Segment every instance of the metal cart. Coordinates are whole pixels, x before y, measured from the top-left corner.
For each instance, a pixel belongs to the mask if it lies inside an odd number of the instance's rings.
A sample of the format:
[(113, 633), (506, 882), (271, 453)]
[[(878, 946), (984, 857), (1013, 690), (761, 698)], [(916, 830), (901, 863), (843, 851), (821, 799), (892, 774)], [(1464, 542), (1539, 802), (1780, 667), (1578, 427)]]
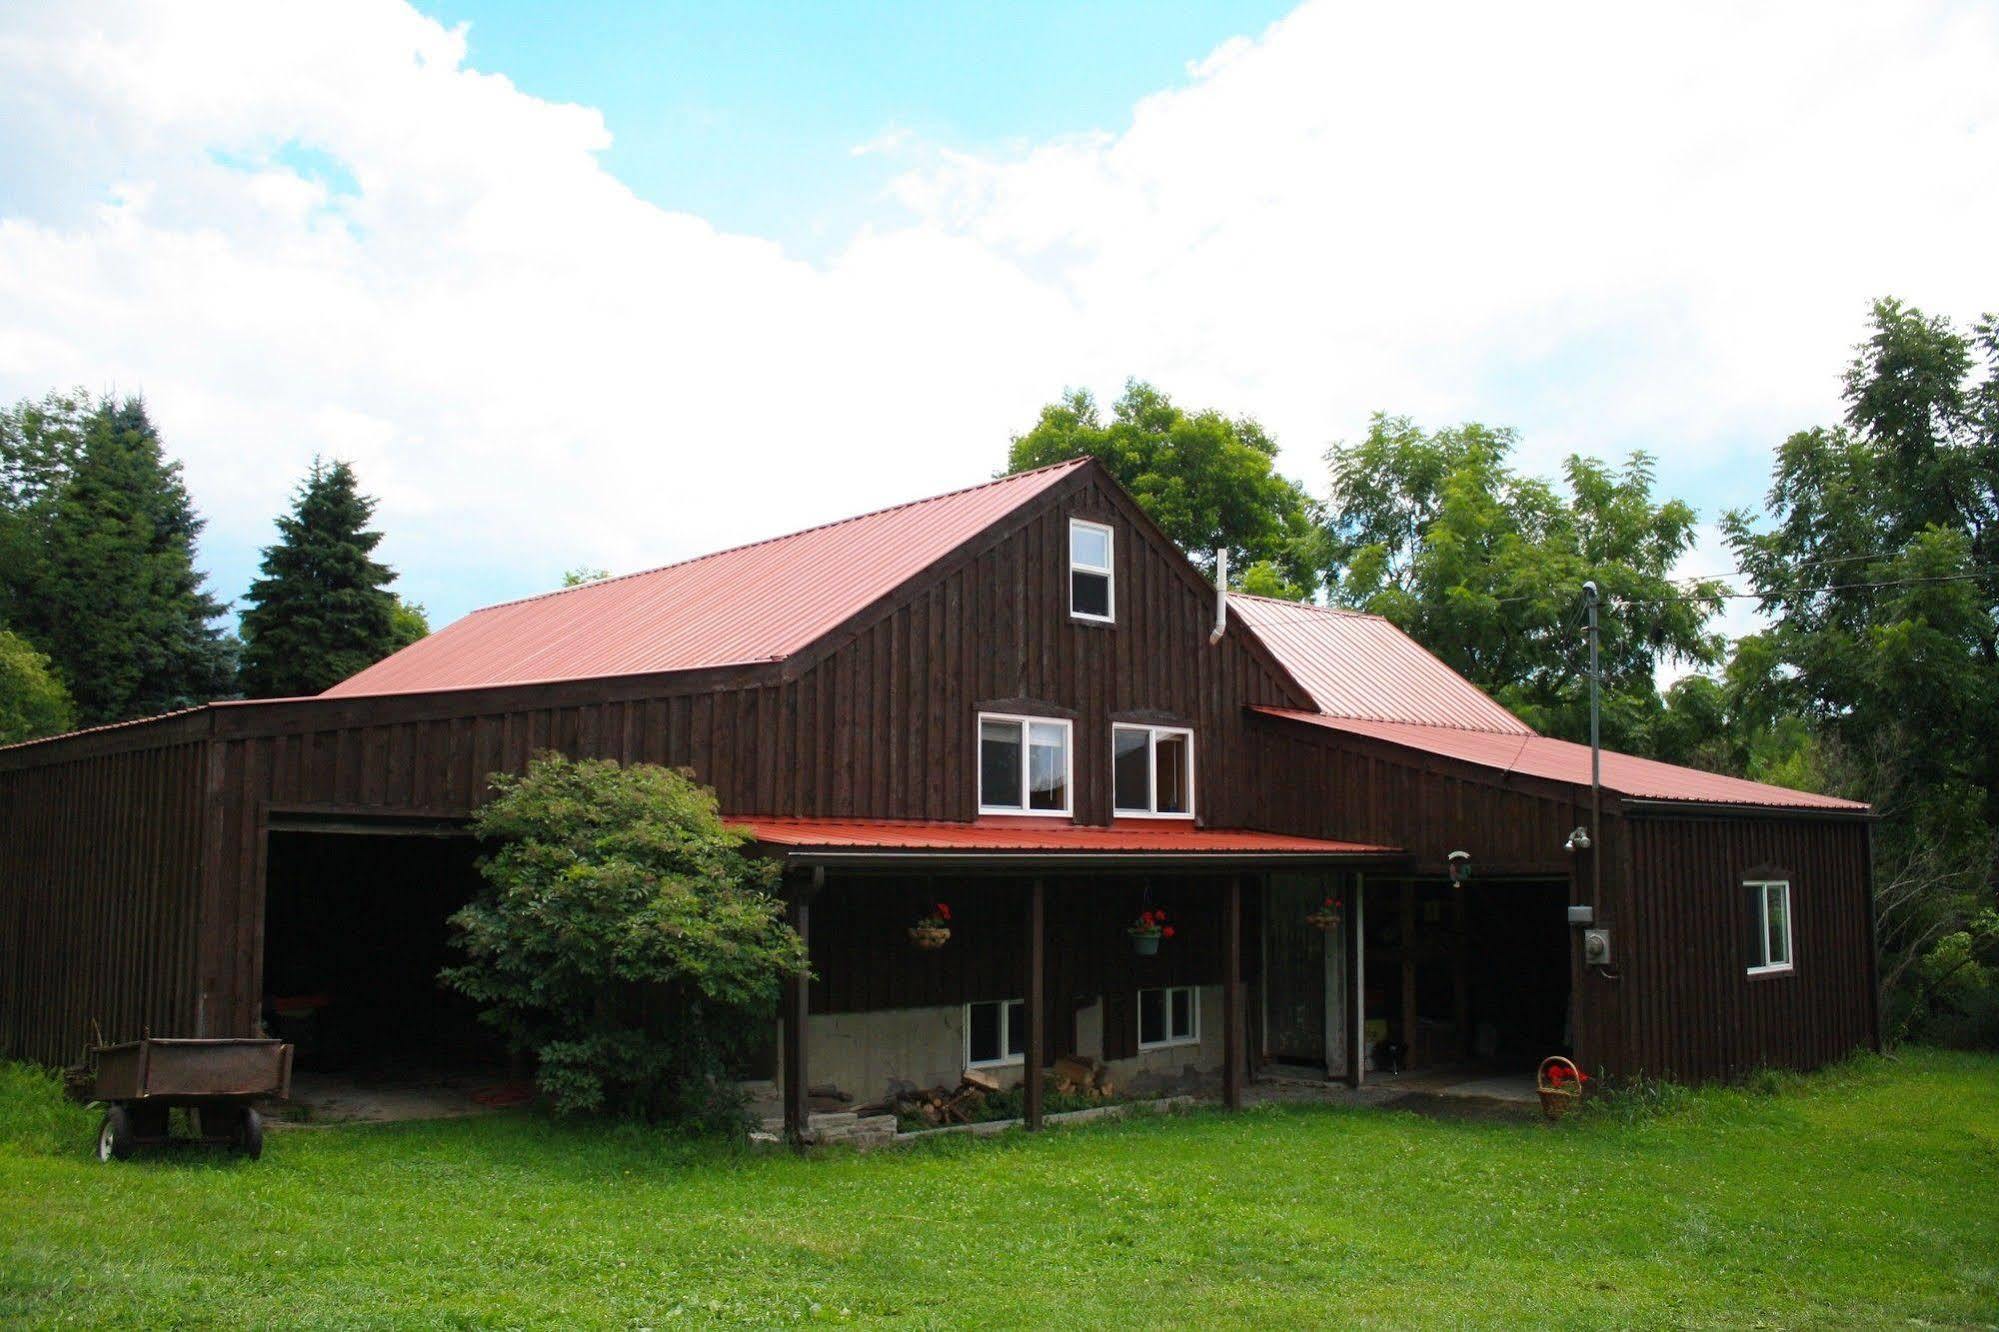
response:
[(196, 1140), (225, 1146), (254, 1160), (262, 1154), (263, 1124), (252, 1102), (265, 1097), (288, 1096), (293, 1046), (275, 1039), (148, 1039), (93, 1047), (89, 1052), (89, 1076), (77, 1086), (80, 1099), (107, 1104), (98, 1140), (99, 1160), (126, 1160), (138, 1147), (160, 1145), (172, 1140), (170, 1110), (176, 1106), (192, 1109)]

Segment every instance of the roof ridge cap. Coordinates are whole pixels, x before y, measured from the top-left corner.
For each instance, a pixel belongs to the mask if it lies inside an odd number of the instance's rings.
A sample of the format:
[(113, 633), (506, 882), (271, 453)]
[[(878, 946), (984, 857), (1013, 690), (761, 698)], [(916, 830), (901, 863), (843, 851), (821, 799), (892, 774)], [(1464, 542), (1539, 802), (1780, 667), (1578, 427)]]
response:
[(951, 499), (1044, 473), (1077, 468), (1092, 459), (1079, 457), (1017, 473), (1001, 475), (982, 482), (864, 512), (642, 569), (488, 604), (467, 612), (466, 618), (509, 607), (557, 597), (584, 590), (648, 576), (845, 525), (919, 506)]

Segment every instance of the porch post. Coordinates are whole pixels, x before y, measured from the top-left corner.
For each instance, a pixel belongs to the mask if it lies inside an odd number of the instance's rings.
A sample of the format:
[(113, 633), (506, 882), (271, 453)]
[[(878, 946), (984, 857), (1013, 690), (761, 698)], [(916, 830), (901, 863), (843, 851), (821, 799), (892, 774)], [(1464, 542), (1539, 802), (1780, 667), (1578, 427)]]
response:
[(1241, 968), (1242, 930), (1242, 874), (1228, 877), (1224, 939), (1224, 1043), (1223, 1098), (1226, 1109), (1241, 1109), (1244, 1059)]
[(1025, 991), (1026, 1041), (1024, 1051), (1024, 1122), (1027, 1130), (1040, 1130), (1043, 1121), (1044, 977), (1044, 881), (1038, 877), (1031, 882), (1028, 917), (1027, 972)]
[(1366, 1065), (1366, 1042), (1364, 924), (1364, 898), (1366, 883), (1364, 872), (1355, 872), (1351, 885), (1352, 906), (1348, 916), (1347, 933), (1348, 977), (1351, 997), (1349, 1023), (1351, 1035), (1348, 1045), (1348, 1082), (1355, 1088), (1362, 1086)]
[[(802, 974), (785, 978), (781, 999), (783, 1103), (785, 1139), (795, 1147), (804, 1146), (809, 1119), (808, 1080), (805, 1034), (808, 1016), (809, 975)], [(798, 933), (810, 956), (810, 901), (824, 882), (824, 868), (814, 868), (810, 879), (794, 879), (786, 886), (786, 922)]]

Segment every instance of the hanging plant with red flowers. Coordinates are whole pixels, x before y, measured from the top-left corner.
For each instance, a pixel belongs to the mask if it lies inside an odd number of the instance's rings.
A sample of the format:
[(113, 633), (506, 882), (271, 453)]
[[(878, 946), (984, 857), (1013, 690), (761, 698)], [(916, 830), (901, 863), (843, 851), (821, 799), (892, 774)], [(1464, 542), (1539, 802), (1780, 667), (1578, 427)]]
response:
[(1305, 917), (1307, 923), (1320, 930), (1329, 933), (1340, 928), (1343, 918), (1343, 903), (1341, 899), (1329, 895), (1324, 898), (1322, 904)]
[(909, 937), (920, 949), (933, 950), (942, 948), (951, 936), (950, 924), (951, 912), (948, 903), (935, 902), (930, 913), (922, 917), (909, 928)]
[(1161, 940), (1173, 938), (1176, 929), (1168, 920), (1167, 913), (1162, 909), (1148, 909), (1140, 914), (1127, 928), (1127, 934), (1131, 938), (1136, 952), (1142, 955), (1156, 955)]

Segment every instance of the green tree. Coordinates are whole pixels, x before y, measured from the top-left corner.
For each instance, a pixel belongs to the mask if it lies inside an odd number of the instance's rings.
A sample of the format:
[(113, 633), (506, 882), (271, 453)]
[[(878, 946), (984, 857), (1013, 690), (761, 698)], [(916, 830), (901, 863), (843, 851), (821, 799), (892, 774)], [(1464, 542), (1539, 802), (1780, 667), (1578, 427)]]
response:
[(538, 1062), (537, 1084), (560, 1111), (603, 1111), (710, 1124), (737, 1112), (733, 1081), (748, 1051), (769, 1033), (780, 981), (806, 969), (804, 944), (782, 918), (772, 863), (742, 854), (743, 835), (722, 825), (714, 795), (680, 771), (600, 760), (573, 761), (553, 753), (536, 756), (524, 775), (494, 774), (494, 796), (476, 815), (475, 831), (491, 849), (481, 862), (485, 888), (452, 918), (455, 942), (469, 960), (442, 972), (444, 981), (481, 1005), (483, 1019)]
[(4, 573), (12, 627), (49, 657), (74, 698), (77, 722), (91, 726), (183, 707), (233, 691), (233, 646), (215, 623), (225, 608), (208, 594), (194, 565), (194, 546), (202, 527), (184, 487), (179, 462), (168, 460), (141, 401), (54, 396), (10, 412), (6, 433), (9, 541), (29, 553)]
[(1043, 408), (1035, 427), (1012, 440), (1006, 471), (1011, 474), (1083, 456), (1097, 458), (1196, 565), (1213, 577), (1215, 549), (1226, 547), (1237, 579), (1251, 580), (1266, 594), (1304, 596), (1315, 586), (1311, 505), (1302, 488), (1273, 469), (1278, 447), (1256, 421), (1210, 411), (1188, 414), (1152, 385), (1129, 381), (1106, 423), (1091, 393), (1075, 389)]
[(1611, 746), (1647, 752), (1666, 711), (1655, 681), (1664, 663), (1711, 665), (1720, 660), (1724, 643), (1710, 627), (1725, 588), (1717, 581), (1675, 582), (1670, 571), (1694, 543), (1696, 514), (1680, 500), (1655, 500), (1653, 463), (1641, 452), (1616, 469), (1579, 455), (1566, 460), (1563, 489), (1516, 471), (1509, 461), (1518, 441), (1513, 431), (1473, 423), (1426, 432), (1406, 417), (1376, 415), (1365, 438), (1329, 451), (1333, 493), (1323, 542), (1328, 590), (1335, 603), (1382, 614), (1538, 729), (1576, 740), (1588, 732), (1588, 645), (1581, 618), (1582, 584), (1594, 579), (1605, 602), (1601, 619), (1604, 738)]
[(1990, 934), (1967, 935), (1966, 924), (1991, 905), (1999, 800), (1999, 401), (1999, 330), (1989, 315), (1967, 332), (1893, 300), (1881, 300), (1846, 375), (1844, 423), (1797, 432), (1780, 447), (1764, 514), (1735, 510), (1724, 519), (1725, 534), (1770, 626), (1737, 645), (1737, 662), (1752, 653), (1757, 667), (1734, 672), (1763, 697), (1761, 712), (1807, 719), (1817, 764), (1833, 789), (1873, 802), (1882, 821), (1877, 836), (1877, 931), (1890, 1010), (1900, 1016), (1928, 1011), (1923, 960), (1941, 939), (1963, 935), (1991, 947)]
[(315, 458), (308, 476), (296, 491), (292, 511), (278, 518), (279, 540), (264, 550), (261, 577), (251, 584), (242, 618), (244, 690), (250, 697), (287, 697), (317, 694), (404, 646), (411, 623), (406, 615), (398, 626), (398, 600), (387, 588), (397, 574), (371, 557), (383, 534), (367, 528), (377, 502), (361, 494), (352, 467), (341, 460), (328, 465)]
[(562, 586), (568, 588), (604, 580), (610, 577), (609, 571), (595, 566), (581, 565), (565, 571), (562, 576)]
[(426, 608), (422, 603), (412, 602), (397, 596), (391, 615), (391, 651), (399, 650), (427, 636), (431, 631)]
[(17, 634), (0, 627), (0, 745), (65, 732), (73, 725), (73, 709), (68, 693), (55, 674), (49, 659)]

